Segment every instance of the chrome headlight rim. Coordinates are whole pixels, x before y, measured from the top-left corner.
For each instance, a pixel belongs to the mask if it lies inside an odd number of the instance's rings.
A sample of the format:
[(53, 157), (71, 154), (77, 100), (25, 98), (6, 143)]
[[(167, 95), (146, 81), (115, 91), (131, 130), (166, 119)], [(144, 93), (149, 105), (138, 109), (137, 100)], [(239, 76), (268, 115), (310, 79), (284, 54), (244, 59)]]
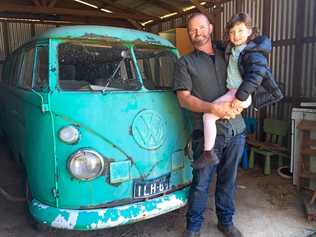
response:
[[(61, 141), (65, 143), (71, 145), (73, 145), (77, 144), (80, 140), (81, 135), (80, 133), (79, 126), (73, 124), (69, 124), (69, 125), (64, 126), (59, 129), (58, 133), (58, 137), (60, 140)], [(62, 132), (66, 129), (73, 129), (77, 134), (76, 139), (72, 141), (68, 141), (62, 138)]]
[[(105, 162), (103, 156), (96, 151), (90, 148), (83, 148), (78, 150), (69, 156), (71, 157), (68, 158), (67, 167), (68, 171), (72, 177), (81, 181), (90, 181), (97, 178), (103, 174), (105, 167)], [(93, 177), (87, 178), (85, 178), (74, 175), (72, 171), (71, 170), (71, 162), (78, 156), (83, 153), (90, 153), (94, 154), (97, 158), (99, 158), (101, 165), (100, 171)]]

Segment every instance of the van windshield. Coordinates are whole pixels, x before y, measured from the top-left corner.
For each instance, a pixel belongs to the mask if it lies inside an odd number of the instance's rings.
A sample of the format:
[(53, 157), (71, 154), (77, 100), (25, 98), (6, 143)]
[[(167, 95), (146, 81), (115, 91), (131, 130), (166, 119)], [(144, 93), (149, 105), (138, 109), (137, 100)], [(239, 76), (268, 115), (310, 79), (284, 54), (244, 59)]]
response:
[(135, 48), (134, 50), (141, 73), (144, 86), (146, 89), (151, 90), (172, 89), (173, 74), (175, 66), (176, 60), (176, 55), (174, 54), (168, 49), (154, 48), (156, 49), (148, 48)]
[(59, 70), (58, 77), (59, 87), (63, 90), (75, 90), (84, 91), (89, 90), (95, 91), (118, 90), (135, 90), (140, 89), (141, 85), (137, 79), (134, 65), (131, 58), (129, 49), (120, 45), (107, 45), (85, 44), (74, 42), (67, 42), (59, 45), (58, 50), (58, 56)]

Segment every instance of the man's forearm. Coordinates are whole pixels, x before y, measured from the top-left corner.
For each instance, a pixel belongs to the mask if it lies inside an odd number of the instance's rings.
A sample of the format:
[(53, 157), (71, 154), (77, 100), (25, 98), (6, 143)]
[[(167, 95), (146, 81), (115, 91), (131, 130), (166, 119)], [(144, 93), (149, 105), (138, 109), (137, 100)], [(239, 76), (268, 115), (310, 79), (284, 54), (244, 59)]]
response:
[(213, 104), (209, 102), (205, 101), (202, 100), (190, 94), (177, 93), (179, 101), (181, 106), (191, 111), (195, 112), (208, 113), (212, 113)]
[(177, 94), (178, 99), (181, 106), (194, 112), (207, 113), (211, 113), (215, 115), (220, 118), (228, 118), (226, 119), (234, 118), (236, 115), (241, 113), (242, 109), (233, 109), (230, 102), (210, 102), (204, 101), (193, 95), (192, 96), (190, 91), (178, 91)]

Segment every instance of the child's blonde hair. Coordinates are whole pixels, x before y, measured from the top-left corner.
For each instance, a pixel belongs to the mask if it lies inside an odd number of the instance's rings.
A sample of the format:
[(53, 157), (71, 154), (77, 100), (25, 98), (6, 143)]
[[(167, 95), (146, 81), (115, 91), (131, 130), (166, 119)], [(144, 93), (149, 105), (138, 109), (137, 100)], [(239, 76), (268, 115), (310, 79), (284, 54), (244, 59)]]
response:
[(252, 26), (252, 20), (250, 16), (246, 13), (242, 13), (244, 12), (233, 15), (227, 23), (226, 25), (225, 32), (225, 39), (228, 44), (229, 40), (229, 33), (230, 29), (234, 27), (236, 25), (242, 23), (244, 23), (247, 28), (252, 30), (252, 34), (248, 37), (247, 41), (248, 43), (251, 39), (252, 40), (258, 36), (258, 29)]

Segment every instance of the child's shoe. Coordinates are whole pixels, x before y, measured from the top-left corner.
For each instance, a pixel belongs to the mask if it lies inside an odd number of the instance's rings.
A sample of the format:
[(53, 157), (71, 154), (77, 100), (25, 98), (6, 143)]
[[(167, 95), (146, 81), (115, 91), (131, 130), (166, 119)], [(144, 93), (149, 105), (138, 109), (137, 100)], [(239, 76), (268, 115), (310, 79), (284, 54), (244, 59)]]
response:
[(216, 154), (213, 149), (209, 151), (204, 151), (200, 157), (197, 160), (193, 161), (192, 166), (195, 169), (201, 169), (207, 166), (211, 165), (215, 165), (219, 163), (219, 160)]

